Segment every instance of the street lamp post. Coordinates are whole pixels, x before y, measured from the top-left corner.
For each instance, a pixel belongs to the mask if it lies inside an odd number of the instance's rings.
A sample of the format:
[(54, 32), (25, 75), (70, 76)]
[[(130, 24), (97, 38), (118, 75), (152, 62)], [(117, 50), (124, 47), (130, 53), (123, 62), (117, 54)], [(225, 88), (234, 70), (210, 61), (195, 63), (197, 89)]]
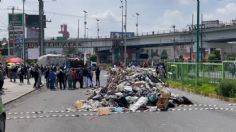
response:
[(139, 20), (139, 15), (141, 14), (137, 13), (136, 14), (137, 18), (136, 29), (136, 34), (138, 37), (138, 32)]
[(44, 55), (45, 54), (44, 39), (44, 24), (43, 24), (45, 20), (44, 21), (43, 15), (44, 17), (44, 4), (43, 0), (38, 0), (39, 2), (39, 40), (40, 52), (40, 56)]
[(124, 23), (123, 19), (124, 15), (124, 5), (123, 0), (120, 0), (121, 4), (122, 4), (120, 8), (122, 9), (122, 26), (121, 25), (122, 28), (121, 29), (122, 33), (121, 38), (122, 36), (122, 42), (123, 40), (123, 34), (124, 24), (123, 23)]
[(197, 0), (197, 41), (196, 52), (197, 50), (196, 54), (197, 52), (196, 58), (196, 62), (199, 63), (199, 50), (200, 46), (199, 48), (200, 42), (200, 26), (199, 28), (200, 24), (200, 0)]
[(124, 65), (126, 68), (127, 59), (127, 55), (126, 57), (127, 51), (127, 47), (126, 43), (127, 35), (127, 0), (125, 0), (125, 26), (124, 24), (125, 32), (124, 45)]
[(99, 40), (99, 32), (100, 30), (99, 25), (99, 21), (101, 20), (97, 19), (96, 18), (97, 24), (97, 37)]
[[(175, 36), (174, 35), (173, 44), (174, 44), (174, 62), (176, 62), (176, 40), (175, 40)], [(173, 28), (173, 31), (175, 33), (176, 30), (175, 30), (176, 29), (176, 26), (174, 25), (172, 27)], [(175, 35), (175, 34), (174, 34)]]
[(196, 50), (196, 86), (198, 86), (199, 71), (198, 65), (199, 63), (199, 50), (200, 36), (200, 26), (199, 28), (200, 24), (200, 0), (197, 0), (197, 32), (196, 37), (197, 41)]
[(88, 35), (89, 31), (88, 32), (89, 28), (86, 28), (86, 32), (87, 36), (86, 38), (90, 37), (89, 36), (89, 33)]
[(22, 59), (25, 60), (25, 0), (23, 0), (23, 18), (22, 16), (23, 22), (23, 40), (22, 53)]
[(84, 11), (84, 38), (86, 38), (86, 32), (87, 28), (86, 27), (87, 23), (86, 19), (87, 15), (88, 12), (84, 10), (83, 13)]

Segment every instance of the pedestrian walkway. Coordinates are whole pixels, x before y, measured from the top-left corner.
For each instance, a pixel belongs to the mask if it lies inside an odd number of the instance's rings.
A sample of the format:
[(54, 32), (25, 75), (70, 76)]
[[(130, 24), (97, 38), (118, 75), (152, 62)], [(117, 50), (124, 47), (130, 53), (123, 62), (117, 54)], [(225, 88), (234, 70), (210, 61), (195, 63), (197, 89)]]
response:
[(33, 79), (30, 80), (31, 84), (29, 85), (27, 85), (27, 80), (23, 80), (26, 81), (22, 84), (21, 85), (18, 79), (17, 82), (13, 83), (12, 81), (11, 83), (9, 79), (5, 79), (3, 87), (4, 89), (4, 94), (2, 96), (3, 103), (6, 104), (19, 98), (35, 90), (33, 87), (33, 81), (34, 83)]

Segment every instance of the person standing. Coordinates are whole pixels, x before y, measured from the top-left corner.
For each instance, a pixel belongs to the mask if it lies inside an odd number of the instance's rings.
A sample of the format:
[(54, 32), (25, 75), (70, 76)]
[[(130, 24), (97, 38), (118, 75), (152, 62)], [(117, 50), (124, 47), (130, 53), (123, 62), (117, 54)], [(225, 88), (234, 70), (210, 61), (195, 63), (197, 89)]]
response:
[(77, 73), (75, 69), (73, 69), (71, 73), (73, 82), (73, 89), (76, 89), (77, 75)]
[(73, 89), (72, 88), (73, 79), (72, 78), (72, 70), (67, 70), (66, 74), (67, 80), (67, 85), (69, 90)]
[(93, 76), (93, 72), (91, 68), (91, 66), (88, 70), (87, 79), (88, 79), (88, 83), (89, 87), (93, 87), (93, 79), (92, 81)]
[(87, 82), (88, 78), (87, 80), (88, 75), (88, 71), (86, 67), (84, 67), (83, 72), (83, 81), (85, 85), (86, 89), (88, 86), (88, 80)]
[(30, 85), (31, 72), (31, 68), (29, 67), (27, 67), (27, 84)]
[(24, 71), (23, 67), (22, 67), (18, 69), (19, 79), (20, 79), (20, 83), (24, 83)]
[(60, 69), (58, 74), (57, 77), (59, 84), (61, 90), (65, 90), (65, 85), (64, 81), (65, 75), (63, 71), (61, 70), (63, 69)]
[(17, 74), (17, 66), (13, 66), (15, 67), (12, 69), (13, 78), (14, 82), (16, 82)]
[(38, 84), (37, 86), (39, 76), (39, 72), (37, 67), (36, 66), (33, 72), (34, 80), (35, 81), (34, 84), (34, 88), (38, 88)]
[(56, 75), (53, 69), (52, 68), (49, 72), (48, 78), (49, 88), (52, 90), (57, 90), (55, 89)]
[(4, 80), (5, 79), (4, 75), (4, 71), (1, 65), (0, 67), (0, 94), (3, 94), (3, 90)]
[(100, 71), (101, 73), (99, 66), (97, 66), (96, 69), (95, 73), (96, 77), (96, 86), (100, 87)]
[(83, 88), (83, 69), (81, 67), (78, 72), (78, 80), (80, 84), (80, 88)]
[(45, 73), (46, 85), (47, 88), (49, 88), (48, 77), (50, 71), (48, 67), (47, 66)]

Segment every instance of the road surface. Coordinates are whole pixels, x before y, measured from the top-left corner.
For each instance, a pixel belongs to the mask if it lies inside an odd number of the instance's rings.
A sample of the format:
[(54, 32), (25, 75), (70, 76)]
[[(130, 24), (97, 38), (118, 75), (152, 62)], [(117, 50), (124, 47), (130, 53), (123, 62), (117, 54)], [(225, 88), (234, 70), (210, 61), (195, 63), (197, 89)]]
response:
[[(63, 91), (52, 91), (46, 90), (38, 91), (12, 104), (7, 107), (9, 113), (7, 123), (7, 132), (84, 132), (159, 132), (231, 132), (236, 132), (236, 106), (231, 106), (225, 102), (183, 92), (182, 91), (174, 90), (176, 94), (184, 95), (193, 100), (196, 105), (174, 108), (167, 112), (149, 112), (133, 113), (113, 114), (109, 116), (101, 117), (97, 117), (91, 112), (71, 112), (70, 109), (73, 109), (73, 103), (79, 99), (86, 99), (86, 90), (79, 89), (71, 91), (67, 90)], [(102, 74), (103, 83), (104, 85), (106, 75)], [(40, 111), (44, 111), (46, 113), (40, 113)]]

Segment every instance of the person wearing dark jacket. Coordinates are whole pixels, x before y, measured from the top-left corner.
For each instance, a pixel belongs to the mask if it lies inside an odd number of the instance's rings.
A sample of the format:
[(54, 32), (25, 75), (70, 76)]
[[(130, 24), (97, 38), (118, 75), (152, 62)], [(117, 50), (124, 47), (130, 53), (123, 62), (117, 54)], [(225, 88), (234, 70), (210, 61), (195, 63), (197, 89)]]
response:
[(60, 88), (62, 91), (64, 89), (65, 91), (65, 84), (64, 77), (65, 79), (65, 74), (62, 70), (61, 68), (57, 76), (59, 82)]
[(80, 88), (83, 88), (83, 69), (81, 67), (78, 72), (78, 80), (80, 84)]
[(50, 72), (48, 67), (47, 66), (45, 73), (46, 84), (47, 88), (49, 88), (49, 84), (48, 80), (49, 72)]
[(4, 71), (2, 67), (0, 65), (0, 94), (3, 94), (3, 90), (4, 80), (5, 79), (4, 75)]
[(87, 79), (88, 75), (88, 71), (86, 67), (84, 67), (83, 72), (83, 81), (85, 85), (86, 89), (88, 86), (88, 80)]
[(39, 69), (37, 68), (35, 68), (33, 72), (34, 82), (35, 80), (34, 84), (34, 88), (39, 88), (37, 84), (38, 83), (39, 75)]
[(97, 66), (95, 73), (96, 75), (96, 86), (98, 86), (99, 88), (100, 84), (100, 68)]

